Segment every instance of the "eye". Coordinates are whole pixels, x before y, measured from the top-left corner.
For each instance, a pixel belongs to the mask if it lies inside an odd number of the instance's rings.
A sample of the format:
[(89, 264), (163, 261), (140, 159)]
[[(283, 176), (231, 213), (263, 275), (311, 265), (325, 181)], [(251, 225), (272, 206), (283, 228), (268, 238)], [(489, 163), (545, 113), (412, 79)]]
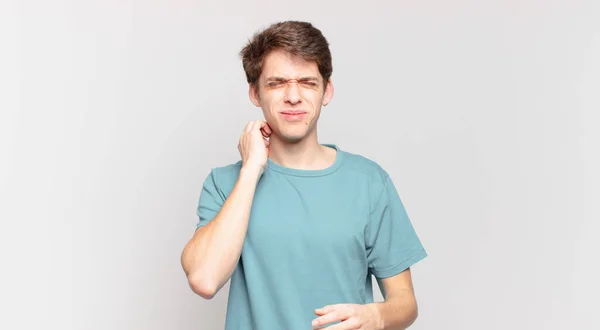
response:
[(281, 82), (273, 81), (275, 82), (271, 82), (267, 83), (267, 87), (272, 87), (270, 88), (282, 86), (283, 84), (283, 82)]
[(305, 81), (301, 82), (302, 85), (313, 88), (318, 86), (319, 85), (315, 82), (311, 81)]

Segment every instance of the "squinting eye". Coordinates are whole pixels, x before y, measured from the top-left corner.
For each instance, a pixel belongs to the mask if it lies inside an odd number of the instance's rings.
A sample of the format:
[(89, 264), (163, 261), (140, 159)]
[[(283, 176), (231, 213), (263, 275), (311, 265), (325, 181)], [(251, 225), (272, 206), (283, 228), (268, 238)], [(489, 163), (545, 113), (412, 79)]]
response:
[(303, 85), (310, 87), (316, 87), (317, 85), (317, 83), (313, 82), (302, 82)]

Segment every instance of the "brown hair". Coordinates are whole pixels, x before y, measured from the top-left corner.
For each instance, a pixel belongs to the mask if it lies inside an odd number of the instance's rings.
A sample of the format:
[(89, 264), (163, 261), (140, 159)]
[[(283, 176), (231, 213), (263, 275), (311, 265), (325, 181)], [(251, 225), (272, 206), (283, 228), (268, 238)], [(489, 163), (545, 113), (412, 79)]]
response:
[(264, 59), (272, 50), (281, 50), (285, 51), (291, 55), (306, 61), (316, 62), (319, 71), (323, 78), (325, 84), (328, 82), (332, 73), (332, 60), (328, 42), (319, 29), (315, 28), (311, 23), (299, 21), (285, 21), (272, 24), (262, 31), (254, 34), (239, 54), (242, 59), (242, 62), (248, 83), (252, 84), (257, 87), (258, 80), (261, 73)]

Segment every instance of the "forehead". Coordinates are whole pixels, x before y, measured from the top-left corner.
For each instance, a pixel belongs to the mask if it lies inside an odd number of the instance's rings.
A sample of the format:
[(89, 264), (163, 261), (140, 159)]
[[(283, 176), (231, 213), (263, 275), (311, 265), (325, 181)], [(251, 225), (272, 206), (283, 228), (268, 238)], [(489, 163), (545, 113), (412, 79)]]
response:
[(261, 76), (262, 79), (266, 79), (272, 76), (282, 77), (288, 79), (299, 78), (309, 76), (315, 76), (321, 78), (316, 62), (309, 62), (292, 56), (287, 52), (279, 50), (276, 50), (269, 53), (265, 58), (263, 64)]

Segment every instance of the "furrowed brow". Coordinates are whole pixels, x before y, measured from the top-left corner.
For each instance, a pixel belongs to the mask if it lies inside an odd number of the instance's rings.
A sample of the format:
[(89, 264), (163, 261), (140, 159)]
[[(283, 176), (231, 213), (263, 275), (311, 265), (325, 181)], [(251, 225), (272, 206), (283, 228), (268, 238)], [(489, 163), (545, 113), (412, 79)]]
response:
[[(266, 81), (286, 81), (291, 80), (281, 77), (273, 76), (267, 78)], [(313, 76), (308, 76), (310, 77), (303, 77), (296, 79), (299, 81), (318, 81), (318, 78)]]
[(268, 81), (286, 81), (287, 79), (281, 77), (277, 77), (273, 76), (274, 77), (269, 77), (265, 80)]
[(304, 77), (297, 79), (300, 81), (318, 81), (318, 78), (316, 77), (312, 77), (313, 76), (309, 77)]

